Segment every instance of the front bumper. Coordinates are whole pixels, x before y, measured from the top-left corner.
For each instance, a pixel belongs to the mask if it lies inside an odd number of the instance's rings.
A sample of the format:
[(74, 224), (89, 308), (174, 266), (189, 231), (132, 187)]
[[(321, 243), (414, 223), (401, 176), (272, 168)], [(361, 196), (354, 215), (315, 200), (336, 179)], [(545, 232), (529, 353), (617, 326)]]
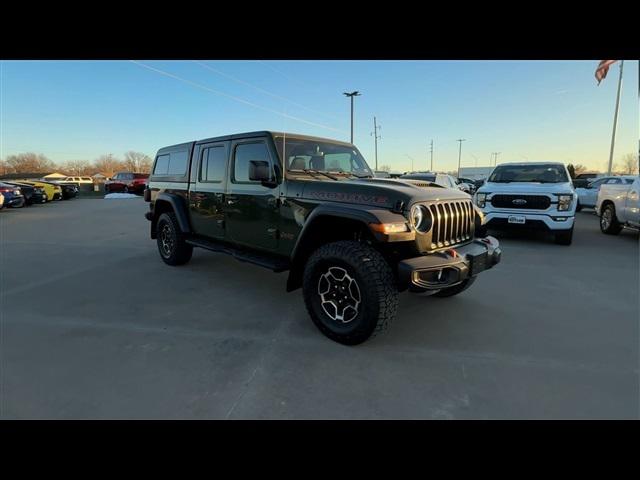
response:
[[(567, 230), (572, 228), (574, 224), (575, 213), (572, 211), (557, 212), (556, 214), (539, 214), (522, 211), (505, 212), (497, 211), (492, 211), (488, 212), (483, 212), (485, 216), (485, 225), (487, 228), (516, 227), (527, 227), (539, 229), (544, 229), (552, 231), (561, 230)], [(509, 217), (525, 217), (525, 224), (519, 224), (509, 223)]]
[(438, 290), (453, 286), (494, 266), (501, 261), (501, 251), (498, 240), (490, 236), (481, 239), (477, 239), (470, 243), (461, 247), (455, 247), (445, 251), (403, 260), (398, 263), (398, 290), (404, 290), (411, 285), (428, 290)]

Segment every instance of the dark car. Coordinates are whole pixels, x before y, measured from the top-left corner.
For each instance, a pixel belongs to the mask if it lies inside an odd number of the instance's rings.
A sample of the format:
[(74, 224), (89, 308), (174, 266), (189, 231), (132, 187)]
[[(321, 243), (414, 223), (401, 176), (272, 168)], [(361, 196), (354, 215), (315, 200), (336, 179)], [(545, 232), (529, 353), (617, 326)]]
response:
[(67, 182), (54, 182), (62, 188), (62, 199), (65, 200), (77, 197), (79, 189), (77, 183)]
[(4, 183), (18, 187), (25, 198), (25, 205), (29, 206), (35, 204), (39, 204), (46, 203), (48, 199), (45, 191), (40, 187), (24, 183), (16, 182), (4, 182)]
[(116, 192), (140, 194), (143, 194), (150, 174), (126, 172), (119, 172), (111, 179), (105, 182), (105, 194)]
[(20, 187), (6, 183), (0, 181), (0, 192), (4, 197), (4, 207), (10, 207), (17, 208), (24, 207), (26, 203), (25, 198), (21, 191)]
[[(296, 134), (262, 131), (205, 139), (162, 148), (157, 153), (145, 198), (151, 207), (145, 216), (150, 222), (150, 237), (155, 239), (160, 257), (168, 265), (183, 265), (191, 259), (194, 246), (228, 254), (242, 261), (254, 263), (277, 272), (288, 271), (287, 292), (301, 288), (310, 318), (321, 332), (332, 340), (353, 346), (385, 330), (396, 314), (400, 291), (429, 292), (440, 297), (452, 297), (468, 289), (480, 274), (500, 262), (501, 253), (497, 239), (486, 235), (482, 215), (469, 196), (458, 189), (446, 189), (428, 182), (402, 179), (376, 178), (358, 149), (351, 143)], [(184, 281), (184, 271), (175, 277), (176, 282)], [(251, 292), (243, 288), (246, 298), (240, 301), (249, 301)]]

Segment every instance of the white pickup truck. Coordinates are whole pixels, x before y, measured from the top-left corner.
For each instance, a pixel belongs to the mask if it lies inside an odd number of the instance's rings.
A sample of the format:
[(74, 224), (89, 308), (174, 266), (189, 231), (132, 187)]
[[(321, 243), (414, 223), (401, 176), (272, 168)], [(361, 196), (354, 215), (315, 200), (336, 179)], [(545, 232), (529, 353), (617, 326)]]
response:
[(526, 228), (547, 230), (554, 235), (556, 243), (563, 245), (570, 245), (572, 240), (577, 199), (567, 169), (563, 163), (555, 162), (528, 162), (524, 163), (505, 163), (495, 167), (485, 184), (479, 188), (474, 197), (475, 202), (484, 214), (486, 229), (508, 228)]
[(600, 228), (603, 233), (608, 234), (616, 235), (625, 227), (640, 228), (640, 203), (639, 199), (640, 185), (640, 177), (636, 177), (631, 184), (603, 184), (600, 188), (597, 199), (596, 206), (596, 212), (600, 218)]

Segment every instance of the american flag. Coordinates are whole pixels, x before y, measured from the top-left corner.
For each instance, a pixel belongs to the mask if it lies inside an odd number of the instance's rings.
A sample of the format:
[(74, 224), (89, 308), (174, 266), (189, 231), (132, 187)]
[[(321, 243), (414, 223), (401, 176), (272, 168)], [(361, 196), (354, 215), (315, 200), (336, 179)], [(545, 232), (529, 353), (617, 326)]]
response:
[(605, 78), (608, 72), (610, 66), (618, 60), (601, 60), (595, 72), (595, 76), (599, 86), (601, 81)]

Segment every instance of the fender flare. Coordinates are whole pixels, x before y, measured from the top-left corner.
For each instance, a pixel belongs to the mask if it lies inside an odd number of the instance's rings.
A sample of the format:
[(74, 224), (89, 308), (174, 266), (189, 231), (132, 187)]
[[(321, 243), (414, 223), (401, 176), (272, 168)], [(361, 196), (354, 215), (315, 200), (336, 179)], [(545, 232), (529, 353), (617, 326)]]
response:
[[(170, 205), (176, 216), (180, 228), (183, 233), (191, 233), (191, 229), (188, 217), (186, 204), (184, 198), (179, 195), (163, 192), (156, 197), (154, 204), (154, 211), (159, 201), (160, 202), (165, 202)], [(154, 215), (154, 225), (157, 220), (158, 215)]]
[[(384, 223), (403, 222), (407, 220), (403, 215), (383, 209), (373, 208), (369, 206), (361, 206), (333, 204), (328, 203), (317, 206), (307, 217), (290, 256), (290, 269), (287, 281), (287, 292), (293, 291), (301, 286), (302, 273), (304, 266), (301, 262), (300, 256), (316, 221), (325, 217), (332, 217), (353, 220), (360, 223), (365, 227), (372, 223)], [(381, 235), (375, 232), (371, 232), (376, 238)]]

